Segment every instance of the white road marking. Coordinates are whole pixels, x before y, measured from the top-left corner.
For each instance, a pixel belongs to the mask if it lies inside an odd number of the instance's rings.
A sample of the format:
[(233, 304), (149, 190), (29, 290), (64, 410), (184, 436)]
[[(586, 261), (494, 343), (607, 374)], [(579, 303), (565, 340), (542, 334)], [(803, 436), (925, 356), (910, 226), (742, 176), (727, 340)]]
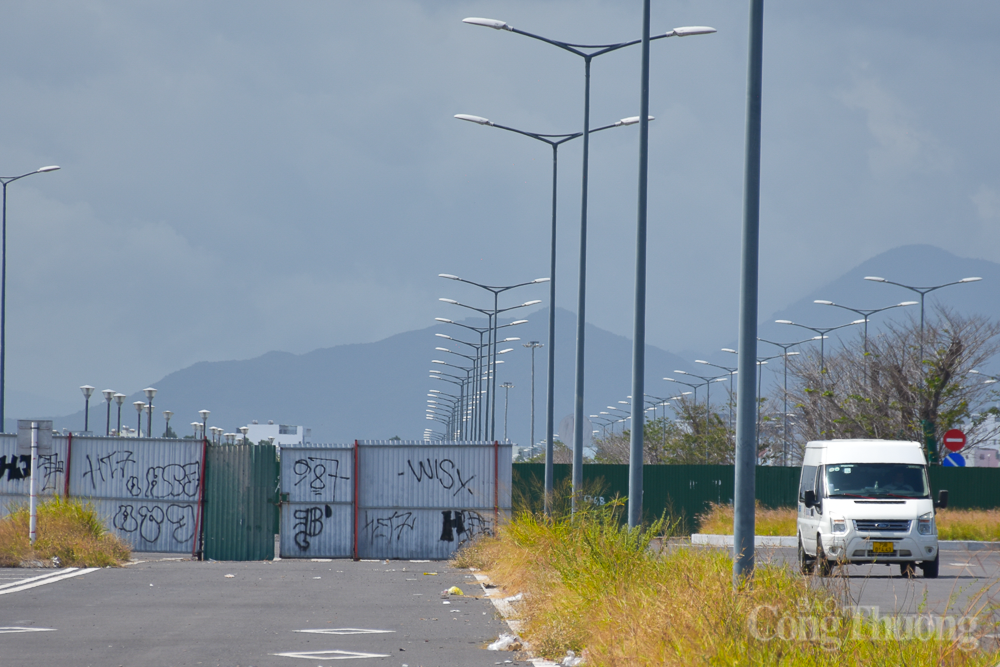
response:
[(81, 570), (74, 568), (66, 568), (71, 571), (61, 570), (59, 576), (51, 576), (45, 577), (40, 579), (36, 577), (28, 583), (23, 582), (14, 582), (22, 585), (0, 590), (0, 595), (28, 590), (32, 588), (96, 571), (101, 568), (88, 568)]
[(52, 631), (56, 629), (46, 628), (20, 627), (13, 626), (9, 627), (0, 627), (0, 634), (17, 633), (41, 632)]
[(304, 633), (313, 633), (322, 634), (343, 635), (366, 634), (393, 633), (396, 631), (388, 630), (370, 629), (348, 628), (338, 628), (336, 629), (310, 629), (298, 630), (295, 632)]
[(373, 658), (390, 657), (389, 654), (380, 654), (356, 652), (336, 650), (327, 650), (323, 651), (299, 652), (278, 653), (273, 655), (284, 657), (318, 660), (337, 660), (354, 659)]
[(54, 569), (42, 575), (18, 580), (6, 584), (0, 585), (0, 590), (25, 584), (30, 582), (52, 577), (57, 576), (60, 574), (74, 571), (79, 568), (66, 568), (64, 569)]

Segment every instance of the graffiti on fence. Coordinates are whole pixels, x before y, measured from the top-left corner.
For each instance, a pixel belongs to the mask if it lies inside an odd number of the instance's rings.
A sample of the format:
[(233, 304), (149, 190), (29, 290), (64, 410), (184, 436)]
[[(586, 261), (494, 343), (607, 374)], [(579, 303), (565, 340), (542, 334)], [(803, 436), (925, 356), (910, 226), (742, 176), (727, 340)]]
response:
[(365, 522), (363, 528), (371, 544), (373, 544), (378, 540), (383, 540), (388, 543), (394, 539), (399, 542), (405, 532), (408, 533), (414, 529), (415, 523), (413, 512), (395, 510), (379, 512), (365, 510)]
[[(448, 491), (454, 489), (453, 498), (464, 489), (470, 494), (474, 492), (467, 486), (475, 478), (475, 474), (463, 479), (461, 471), (450, 458), (418, 459), (416, 469), (412, 460), (407, 460), (407, 466), (414, 479), (419, 483), (425, 480), (435, 481)], [(406, 476), (406, 471), (398, 472), (398, 476)]]
[(293, 510), (293, 516), (294, 522), (293, 527), (295, 544), (302, 551), (308, 550), (311, 544), (310, 539), (318, 536), (322, 533), (324, 526), (324, 518), (330, 518), (333, 513), (329, 504), (322, 507), (316, 506)]
[[(65, 462), (59, 458), (57, 453), (38, 456), (38, 468), (42, 482), (39, 492), (44, 493), (56, 490), (58, 481), (57, 477), (65, 471)], [(8, 455), (0, 456), (0, 478), (9, 481), (16, 481), (31, 478), (30, 455), (10, 455), (8, 460)]]
[(194, 535), (194, 505), (171, 504), (164, 507), (158, 504), (145, 505), (121, 504), (113, 519), (113, 526), (123, 533), (131, 535), (137, 533), (144, 542), (153, 543), (160, 540), (163, 529), (169, 530), (169, 539), (181, 545), (190, 541)]
[(321, 496), (329, 484), (331, 488), (332, 497), (336, 497), (336, 484), (339, 479), (347, 480), (351, 478), (339, 474), (341, 463), (339, 459), (323, 457), (308, 456), (294, 461), (293, 472), (297, 477), (294, 483), (295, 487), (307, 482), (310, 492), (315, 496)]
[[(173, 464), (148, 466), (142, 475), (141, 467), (134, 458), (134, 452), (127, 450), (117, 450), (102, 456), (87, 454), (83, 457), (81, 478), (91, 491), (97, 491), (99, 486), (114, 480), (124, 480), (126, 490), (130, 496), (163, 499), (169, 498), (186, 499), (193, 499), (197, 497), (200, 480), (200, 463), (196, 461), (184, 464)], [(145, 488), (140, 480), (145, 479)]]
[(492, 522), (477, 512), (469, 510), (447, 510), (442, 512), (442, 528), (440, 541), (453, 542), (457, 540), (458, 544), (463, 544), (481, 534), (492, 534)]

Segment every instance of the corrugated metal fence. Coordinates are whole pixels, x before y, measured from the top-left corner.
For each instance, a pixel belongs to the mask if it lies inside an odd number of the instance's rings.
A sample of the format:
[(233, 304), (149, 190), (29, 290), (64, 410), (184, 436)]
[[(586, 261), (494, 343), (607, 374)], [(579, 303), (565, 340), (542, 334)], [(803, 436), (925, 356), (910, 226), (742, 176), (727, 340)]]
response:
[(511, 446), (497, 443), (458, 443), (430, 444), (423, 442), (383, 441), (360, 441), (352, 445), (318, 445), (282, 448), (281, 479), (283, 491), (281, 557), (328, 557), (440, 559), (449, 557), (460, 545), (479, 534), (491, 532), (500, 517), (509, 515), (511, 492)]
[[(696, 529), (695, 517), (705, 511), (709, 503), (732, 503), (735, 467), (723, 465), (645, 465), (643, 473), (643, 510), (645, 519), (659, 517), (665, 510), (675, 518), (683, 518), (687, 529)], [(949, 489), (949, 508), (1000, 508), (1000, 468), (950, 468), (935, 466), (930, 468), (930, 480), (934, 495), (941, 489)], [(796, 467), (777, 467), (761, 466), (756, 469), (756, 498), (765, 507), (793, 506), (796, 501), (800, 469)], [(628, 464), (589, 464), (584, 466), (584, 489), (597, 500), (628, 496)], [(513, 496), (532, 508), (540, 505), (545, 464), (530, 463), (513, 465)], [(556, 485), (564, 484), (571, 476), (571, 464), (556, 464), (553, 469)]]
[[(198, 530), (202, 473), (204, 466), (204, 449), (201, 441), (151, 438), (125, 438), (55, 435), (51, 454), (40, 457), (39, 472), (43, 477), (41, 494), (88, 498), (107, 525), (111, 527), (137, 551), (191, 553), (195, 545), (195, 535)], [(6, 514), (12, 503), (27, 502), (30, 457), (17, 454), (16, 435), (0, 434), (0, 496)]]

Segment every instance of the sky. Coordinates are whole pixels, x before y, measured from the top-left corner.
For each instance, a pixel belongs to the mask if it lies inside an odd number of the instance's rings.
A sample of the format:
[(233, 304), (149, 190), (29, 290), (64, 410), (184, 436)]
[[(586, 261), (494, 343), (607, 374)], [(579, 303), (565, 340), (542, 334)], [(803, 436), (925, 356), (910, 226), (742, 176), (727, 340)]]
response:
[[(128, 394), (195, 362), (251, 358), (272, 350), (300, 353), (346, 343), (369, 342), (467, 313), (437, 301), (441, 296), (489, 308), (484, 292), (436, 277), (440, 272), (498, 286), (548, 276), (552, 151), (531, 139), (453, 119), (463, 112), (533, 132), (566, 133), (583, 128), (583, 59), (524, 36), (461, 23), (466, 16), (497, 18), (523, 30), (571, 42), (611, 43), (640, 37), (639, 0), (416, 1), (58, 2), (9, 4), (0, 30), (0, 176), (15, 176), (52, 163), (63, 169), (26, 178), (7, 187), (7, 416), (51, 414), (79, 409), (83, 383)], [(813, 3), (774, 0), (765, 7), (760, 274), (760, 319), (879, 253), (910, 242), (932, 244), (962, 257), (1000, 261), (1000, 168), (997, 164), (1000, 42), (1000, 6), (991, 2), (914, 3), (896, 0)], [(653, 33), (687, 25), (713, 26), (717, 34), (655, 41), (652, 47), (647, 342), (675, 352), (714, 348), (735, 340), (738, 318), (748, 7), (744, 1), (654, 1)], [(632, 330), (639, 128), (632, 125), (592, 136), (590, 157), (587, 316), (597, 326), (627, 336)], [(580, 199), (580, 141), (560, 149), (557, 305), (576, 310)], [(593, 60), (591, 122), (600, 126), (639, 113), (639, 49), (633, 47)], [(538, 285), (505, 295), (501, 307), (548, 296)]]

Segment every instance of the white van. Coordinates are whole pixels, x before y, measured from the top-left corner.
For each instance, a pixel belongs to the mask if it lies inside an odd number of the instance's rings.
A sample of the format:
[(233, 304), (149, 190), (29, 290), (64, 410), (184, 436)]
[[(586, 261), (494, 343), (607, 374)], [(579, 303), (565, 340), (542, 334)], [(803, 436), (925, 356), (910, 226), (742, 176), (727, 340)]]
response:
[(808, 442), (804, 455), (799, 488), (797, 525), (799, 565), (804, 574), (815, 569), (824, 577), (835, 564), (899, 564), (902, 575), (913, 576), (918, 565), (926, 578), (937, 578), (939, 566), (935, 508), (947, 507), (948, 491), (941, 491), (937, 502), (932, 501), (923, 447), (916, 442), (874, 440), (833, 440)]

